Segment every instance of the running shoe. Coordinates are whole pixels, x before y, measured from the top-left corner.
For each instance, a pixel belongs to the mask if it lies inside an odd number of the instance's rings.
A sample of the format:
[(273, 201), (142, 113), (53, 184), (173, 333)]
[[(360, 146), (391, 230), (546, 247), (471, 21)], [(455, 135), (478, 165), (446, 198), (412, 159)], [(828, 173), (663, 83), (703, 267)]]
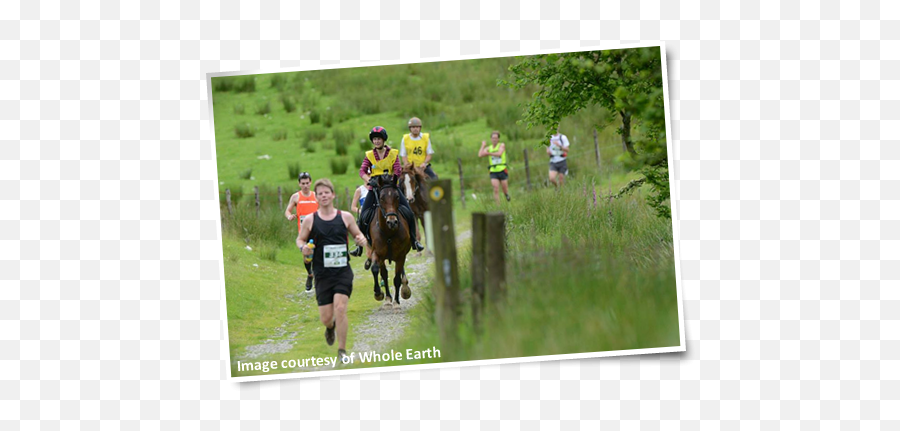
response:
[(334, 325), (330, 328), (326, 328), (325, 335), (326, 343), (329, 345), (333, 345), (335, 340), (335, 328), (336, 324), (332, 324)]

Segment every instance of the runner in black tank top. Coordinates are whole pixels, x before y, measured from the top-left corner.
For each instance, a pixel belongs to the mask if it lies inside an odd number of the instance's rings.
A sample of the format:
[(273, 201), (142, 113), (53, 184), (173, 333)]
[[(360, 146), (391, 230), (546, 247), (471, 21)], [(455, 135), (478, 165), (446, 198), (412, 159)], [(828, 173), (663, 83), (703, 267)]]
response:
[[(352, 214), (340, 211), (333, 207), (334, 187), (328, 179), (319, 179), (313, 187), (319, 206), (313, 217), (307, 216), (301, 223), (297, 244), (304, 256), (312, 256), (313, 270), (315, 277), (315, 288), (320, 319), (325, 328), (325, 339), (328, 345), (333, 345), (338, 340), (338, 353), (336, 365), (349, 363), (350, 358), (346, 353), (346, 341), (349, 328), (347, 313), (349, 298), (352, 292), (353, 272), (349, 265), (347, 249), (348, 230), (358, 246), (366, 243), (366, 238), (360, 231)], [(308, 239), (314, 239), (314, 249), (308, 246)]]
[(337, 210), (336, 216), (331, 220), (324, 220), (320, 218), (318, 212), (314, 213), (314, 221), (310, 236), (314, 241), (315, 246), (312, 260), (318, 306), (332, 304), (335, 293), (341, 293), (350, 296), (352, 291), (353, 272), (349, 265), (347, 249), (348, 232), (341, 215), (341, 211)]

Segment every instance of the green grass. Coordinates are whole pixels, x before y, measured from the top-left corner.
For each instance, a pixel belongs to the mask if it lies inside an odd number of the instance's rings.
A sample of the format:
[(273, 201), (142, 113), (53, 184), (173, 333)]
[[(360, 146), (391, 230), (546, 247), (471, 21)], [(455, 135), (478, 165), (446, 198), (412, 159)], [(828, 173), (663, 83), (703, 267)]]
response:
[[(570, 182), (562, 195), (546, 187), (547, 159), (542, 142), (543, 131), (518, 124), (522, 103), (530, 99), (532, 91), (513, 91), (496, 85), (512, 59), (489, 59), (470, 62), (451, 62), (217, 78), (212, 81), (218, 177), (222, 204), (226, 188), (231, 191), (235, 214), (223, 217), (228, 312), (232, 354), (265, 341), (276, 327), (298, 314), (290, 297), (297, 289), (301, 258), (294, 244), (297, 222), (287, 222), (277, 204), (276, 187), (282, 186), (284, 203), (297, 188), (297, 173), (309, 170), (314, 181), (327, 176), (334, 184), (343, 210), (347, 206), (344, 189), (352, 190), (361, 183), (357, 171), (364, 152), (371, 148), (367, 133), (375, 124), (388, 128), (389, 144), (397, 149), (409, 118), (418, 115), (432, 138), (434, 171), (453, 182), (458, 233), (468, 225), (471, 211), (505, 210), (509, 213), (510, 293), (505, 310), (480, 338), (465, 323), (460, 329), (463, 347), (445, 352), (444, 361), (605, 350), (678, 343), (674, 303), (674, 267), (671, 242), (671, 225), (649, 215), (639, 195), (593, 208), (591, 194), (595, 185), (602, 198), (637, 176), (622, 169), (615, 159), (622, 153), (616, 128), (603, 108), (590, 108), (560, 124), (573, 146), (569, 156)], [(509, 154), (511, 204), (494, 205), (485, 160), (477, 157), (478, 149), (494, 129), (500, 130)], [(407, 332), (416, 336), (397, 343), (397, 349), (439, 346), (433, 322), (433, 297), (428, 294), (411, 313), (415, 324)], [(296, 349), (284, 357), (320, 352), (333, 356), (332, 348), (324, 349), (316, 313), (299, 317), (297, 323), (312, 332), (298, 334)], [(463, 294), (468, 296), (470, 252), (465, 244), (460, 249)], [(369, 309), (369, 301), (351, 300), (351, 320), (359, 321)], [(467, 208), (460, 207), (457, 158), (462, 161)], [(592, 130), (598, 126), (602, 170), (597, 170)], [(262, 214), (257, 220), (254, 205), (253, 186), (260, 186)], [(527, 193), (524, 150), (528, 150), (533, 193)], [(563, 232), (572, 245), (568, 250), (561, 246)], [(245, 106), (256, 114), (266, 107), (263, 115), (245, 116)], [(463, 319), (470, 321), (467, 302)], [(566, 316), (591, 316), (579, 321)]]
[[(584, 196), (582, 184), (574, 183), (561, 194), (546, 188), (510, 204), (496, 205), (486, 199), (470, 206), (469, 211), (491, 211), (503, 208), (507, 213), (507, 270), (508, 296), (505, 302), (496, 303), (497, 310), (483, 317), (488, 324), (479, 335), (472, 326), (471, 301), (471, 251), (468, 243), (459, 250), (461, 293), (464, 300), (459, 331), (460, 345), (446, 351), (443, 361), (460, 361), (678, 346), (679, 342), (676, 288), (671, 224), (655, 217), (638, 196), (610, 202), (602, 199), (594, 209), (592, 196)], [(410, 348), (417, 350), (442, 345), (433, 317), (433, 295), (416, 314), (417, 325), (410, 330), (417, 335), (391, 346), (397, 350)]]

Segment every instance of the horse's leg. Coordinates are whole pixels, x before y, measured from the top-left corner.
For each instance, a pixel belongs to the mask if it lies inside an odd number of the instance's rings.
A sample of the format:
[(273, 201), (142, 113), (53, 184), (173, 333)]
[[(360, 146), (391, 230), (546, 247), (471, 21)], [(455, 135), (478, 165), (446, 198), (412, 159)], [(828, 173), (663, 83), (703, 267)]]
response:
[(371, 267), (371, 271), (373, 275), (375, 284), (374, 287), (374, 297), (376, 301), (384, 301), (384, 293), (382, 292), (378, 282), (379, 270), (379, 263), (377, 259), (377, 255), (373, 253), (372, 257), (373, 263)]
[(395, 286), (402, 286), (400, 289), (400, 295), (404, 300), (409, 299), (411, 295), (411, 291), (408, 285), (408, 280), (405, 271), (405, 255), (398, 261), (396, 269), (398, 280), (395, 280)]
[(392, 299), (388, 282), (388, 265), (385, 259), (381, 262), (380, 269), (381, 277), (385, 285), (386, 300), (384, 305), (393, 307)]

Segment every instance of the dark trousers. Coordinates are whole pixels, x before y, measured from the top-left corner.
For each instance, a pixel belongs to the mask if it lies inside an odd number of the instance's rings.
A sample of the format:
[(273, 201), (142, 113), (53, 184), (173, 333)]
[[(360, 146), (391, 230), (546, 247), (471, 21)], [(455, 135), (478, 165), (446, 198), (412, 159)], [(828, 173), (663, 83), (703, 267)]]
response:
[(434, 172), (432, 169), (430, 164), (428, 164), (427, 166), (426, 164), (425, 173), (433, 180), (438, 179), (438, 177)]

